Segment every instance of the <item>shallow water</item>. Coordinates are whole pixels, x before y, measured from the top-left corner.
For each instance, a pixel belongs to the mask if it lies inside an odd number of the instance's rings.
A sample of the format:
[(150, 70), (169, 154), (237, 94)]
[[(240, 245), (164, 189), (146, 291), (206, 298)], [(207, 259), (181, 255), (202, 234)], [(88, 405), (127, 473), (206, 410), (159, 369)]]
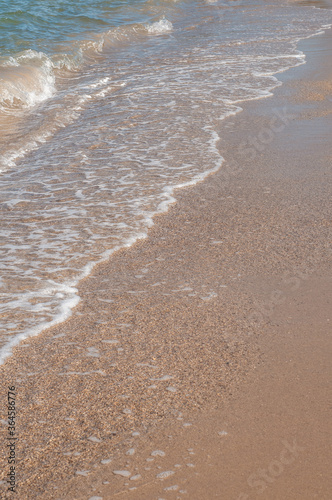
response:
[(223, 165), (216, 144), (222, 136), (223, 119), (240, 111), (242, 101), (266, 97), (278, 84), (277, 73), (304, 62), (305, 56), (296, 49), (298, 40), (322, 32), (332, 21), (330, 11), (262, 1), (200, 1), (67, 2), (13, 1), (9, 8), (1, 1), (0, 132), (1, 285), (0, 332), (1, 362), (20, 340), (66, 318), (79, 300), (76, 286), (95, 264), (107, 258), (117, 249), (145, 236), (155, 213), (166, 210), (173, 197), (174, 188), (194, 184)]

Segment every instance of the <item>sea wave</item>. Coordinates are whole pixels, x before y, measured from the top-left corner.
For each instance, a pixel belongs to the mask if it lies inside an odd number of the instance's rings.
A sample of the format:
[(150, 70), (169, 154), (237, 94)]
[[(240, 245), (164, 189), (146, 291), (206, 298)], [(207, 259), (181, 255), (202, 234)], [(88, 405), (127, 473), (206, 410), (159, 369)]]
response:
[(121, 27), (117, 27), (100, 34), (91, 34), (91, 38), (78, 42), (74, 42), (72, 46), (68, 46), (68, 52), (56, 54), (50, 56), (42, 52), (38, 52), (32, 49), (26, 50), (14, 56), (0, 59), (0, 111), (7, 113), (13, 111), (24, 110), (31, 108), (53, 96), (57, 89), (57, 77), (69, 76), (81, 69), (86, 63), (90, 63), (106, 51), (118, 44), (130, 43), (143, 36), (154, 34), (162, 34), (173, 30), (173, 24), (163, 16), (159, 21), (148, 24), (135, 24)]
[(37, 52), (33, 50), (26, 50), (15, 57), (11, 56), (7, 60), (3, 60), (0, 66), (0, 109), (7, 111), (10, 109), (29, 108), (47, 99), (53, 95), (55, 91), (55, 83), (54, 66), (50, 58), (42, 52)]

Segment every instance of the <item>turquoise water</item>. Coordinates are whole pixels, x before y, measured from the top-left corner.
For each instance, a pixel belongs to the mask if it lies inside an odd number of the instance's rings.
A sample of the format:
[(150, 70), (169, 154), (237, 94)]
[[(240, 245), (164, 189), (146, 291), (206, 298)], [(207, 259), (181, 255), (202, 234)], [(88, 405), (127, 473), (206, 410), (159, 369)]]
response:
[(125, 0), (102, 1), (84, 0), (53, 1), (49, 0), (13, 0), (9, 1), (0, 0), (0, 52), (4, 57), (24, 50), (31, 49), (48, 53), (52, 53), (65, 42), (71, 42), (75, 39), (80, 40), (84, 34), (90, 31), (96, 32), (105, 30), (113, 27), (136, 22), (147, 22), (150, 17), (148, 13), (141, 10), (140, 6), (145, 3), (144, 0), (133, 0), (129, 2)]
[[(240, 113), (244, 101), (269, 97), (279, 84), (278, 73), (305, 62), (305, 55), (296, 48), (300, 39), (321, 34), (332, 22), (331, 11), (298, 6), (277, 0), (154, 0), (123, 2), (81, 0), (69, 1), (13, 1), (9, 4), (0, 0), (0, 268), (0, 364), (21, 340), (69, 317), (80, 299), (77, 284), (91, 272), (95, 264), (111, 257), (112, 253), (146, 236), (154, 215), (164, 211), (174, 201), (175, 189), (195, 184), (222, 167), (223, 161), (217, 146), (222, 139), (224, 123), (228, 116)], [(108, 302), (111, 288), (116, 295), (115, 284), (105, 283)]]

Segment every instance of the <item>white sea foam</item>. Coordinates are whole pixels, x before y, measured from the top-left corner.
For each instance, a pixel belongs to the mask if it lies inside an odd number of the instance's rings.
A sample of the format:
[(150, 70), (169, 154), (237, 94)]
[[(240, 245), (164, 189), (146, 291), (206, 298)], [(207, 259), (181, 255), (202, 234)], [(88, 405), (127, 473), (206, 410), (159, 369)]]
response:
[[(87, 105), (91, 105), (94, 101), (103, 97), (120, 88), (125, 86), (127, 82), (122, 82), (118, 84), (107, 85), (109, 79), (104, 78), (100, 80), (80, 89), (89, 91), (85, 93), (64, 96), (61, 102), (61, 110), (56, 103), (53, 112), (47, 124), (43, 122), (39, 129), (34, 130), (32, 134), (27, 136), (15, 143), (13, 147), (3, 151), (0, 160), (0, 173), (16, 166), (16, 164), (33, 151), (52, 138), (60, 129), (68, 126), (78, 119)], [(43, 92), (38, 96), (39, 101), (35, 101), (30, 95), (28, 107), (34, 106), (35, 104), (51, 97), (52, 93)], [(11, 200), (9, 204), (17, 203), (23, 200)], [(101, 90), (94, 91), (94, 89), (100, 89), (102, 86)]]
[[(46, 328), (56, 325), (64, 321), (71, 316), (73, 308), (77, 305), (80, 300), (76, 288), (65, 285), (57, 285), (56, 288), (50, 288), (48, 291), (44, 290), (43, 295), (50, 294), (61, 290), (67, 297), (66, 299), (59, 303), (58, 310), (59, 311), (50, 322), (43, 322), (30, 329), (18, 334), (5, 343), (5, 344), (0, 350), (0, 364), (3, 364), (6, 358), (12, 354), (12, 349), (16, 346), (23, 340), (30, 337), (38, 335), (41, 332)], [(24, 311), (24, 304), (17, 303), (15, 307), (20, 307)]]
[(173, 26), (171, 22), (169, 21), (164, 17), (162, 19), (149, 25), (146, 25), (146, 28), (149, 33), (155, 34), (159, 34), (171, 31), (173, 30)]

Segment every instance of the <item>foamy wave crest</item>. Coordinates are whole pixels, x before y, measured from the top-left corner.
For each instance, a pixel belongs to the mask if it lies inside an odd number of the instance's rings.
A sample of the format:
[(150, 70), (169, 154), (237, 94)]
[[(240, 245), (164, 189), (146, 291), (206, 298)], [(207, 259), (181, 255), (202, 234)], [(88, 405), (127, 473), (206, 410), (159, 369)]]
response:
[(150, 25), (146, 25), (146, 28), (149, 33), (155, 34), (167, 32), (173, 30), (173, 26), (171, 22), (169, 21), (164, 17), (162, 19), (157, 22), (155, 22)]
[(91, 35), (91, 39), (85, 40), (79, 43), (79, 51), (83, 60), (87, 60), (91, 62), (95, 57), (114, 49), (114, 47), (121, 46), (135, 42), (148, 34), (161, 34), (173, 30), (173, 24), (164, 17), (158, 21), (151, 24), (135, 24), (113, 28), (104, 33), (95, 34)]
[(53, 95), (55, 91), (55, 81), (54, 68), (51, 59), (42, 52), (37, 52), (33, 50), (27, 50), (14, 57), (9, 58), (0, 64), (0, 109), (7, 110), (14, 108), (29, 108), (47, 99)]
[(75, 51), (74, 55), (62, 54), (56, 54), (52, 56), (52, 65), (55, 70), (62, 70), (72, 72), (74, 72), (80, 69), (84, 63), (82, 51), (78, 50), (80, 51)]

